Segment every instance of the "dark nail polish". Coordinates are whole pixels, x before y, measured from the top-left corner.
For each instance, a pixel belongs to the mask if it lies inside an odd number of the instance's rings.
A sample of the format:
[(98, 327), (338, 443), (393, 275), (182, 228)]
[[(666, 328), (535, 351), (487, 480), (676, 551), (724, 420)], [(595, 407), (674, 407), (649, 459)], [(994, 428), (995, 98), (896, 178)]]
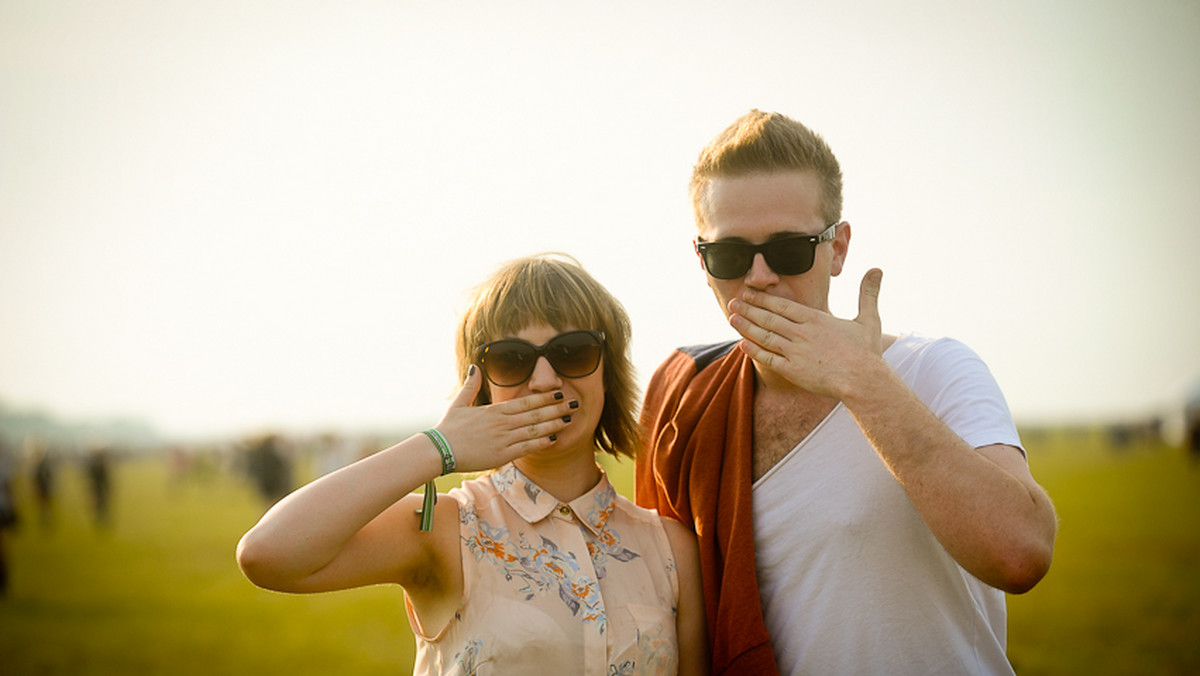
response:
[(565, 415), (561, 418), (564, 423), (567, 423), (571, 421), (571, 416), (569, 415)]
[(564, 398), (564, 396), (562, 392), (555, 392), (554, 397), (555, 400), (560, 400)]
[(570, 402), (569, 403), (569, 408), (572, 409), (576, 409), (580, 406), (578, 401), (572, 401)]
[(477, 367), (473, 364), (471, 364), (468, 368), (468, 377), (473, 376)]
[(551, 434), (548, 439), (552, 442), (556, 441), (557, 439), (556, 435)]

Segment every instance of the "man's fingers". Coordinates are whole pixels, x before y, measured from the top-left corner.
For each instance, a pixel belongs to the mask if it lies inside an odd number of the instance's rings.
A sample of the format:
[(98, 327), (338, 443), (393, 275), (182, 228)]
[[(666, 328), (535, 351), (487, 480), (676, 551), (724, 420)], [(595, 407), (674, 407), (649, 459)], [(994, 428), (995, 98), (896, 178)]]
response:
[(755, 307), (743, 304), (730, 319), (730, 325), (747, 340), (761, 347), (769, 349), (779, 337), (765, 326), (781, 320), (778, 316)]
[(741, 349), (745, 352), (747, 356), (756, 361), (769, 368), (778, 366), (782, 358), (778, 355), (766, 349), (750, 340), (744, 340), (739, 343)]
[(789, 321), (798, 323), (804, 321), (813, 310), (799, 303), (768, 293), (747, 289), (740, 298), (732, 300), (730, 306), (731, 310), (740, 314), (746, 315), (760, 324), (772, 315), (777, 316)]

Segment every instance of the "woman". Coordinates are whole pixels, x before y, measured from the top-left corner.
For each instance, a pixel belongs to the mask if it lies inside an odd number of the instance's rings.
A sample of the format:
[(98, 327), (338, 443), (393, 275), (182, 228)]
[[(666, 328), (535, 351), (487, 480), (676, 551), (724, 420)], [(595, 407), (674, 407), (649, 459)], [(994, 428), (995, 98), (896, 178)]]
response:
[[(237, 561), (249, 579), (262, 587), (289, 592), (317, 592), (392, 582), (403, 586), (410, 623), (417, 638), (416, 674), (704, 674), (708, 668), (706, 631), (696, 544), (689, 529), (619, 497), (594, 459), (597, 451), (628, 457), (636, 450), (636, 390), (628, 350), (631, 327), (622, 306), (573, 260), (540, 255), (508, 263), (479, 288), (457, 331), (457, 362), (464, 385), (437, 426), (309, 484), (280, 501), (240, 540)], [(425, 499), (413, 490), (454, 469), (468, 472), (496, 469), (435, 501), (428, 485)]]

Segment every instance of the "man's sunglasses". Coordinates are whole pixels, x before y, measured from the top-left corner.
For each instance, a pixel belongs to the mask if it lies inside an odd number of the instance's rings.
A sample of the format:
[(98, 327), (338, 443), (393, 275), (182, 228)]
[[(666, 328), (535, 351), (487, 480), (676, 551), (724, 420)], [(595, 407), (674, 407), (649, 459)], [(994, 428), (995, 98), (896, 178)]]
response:
[(791, 235), (756, 244), (737, 241), (698, 241), (695, 246), (703, 261), (706, 271), (714, 278), (726, 280), (741, 278), (749, 271), (757, 254), (762, 253), (768, 266), (778, 275), (798, 275), (809, 271), (814, 264), (815, 250), (820, 243), (832, 240), (835, 236), (837, 223), (832, 223), (818, 235)]
[(586, 330), (563, 332), (539, 347), (521, 339), (504, 339), (484, 344), (476, 349), (476, 361), (490, 382), (498, 386), (509, 387), (520, 385), (531, 377), (539, 357), (545, 357), (553, 369), (561, 376), (568, 378), (582, 378), (595, 372), (600, 363), (605, 335), (602, 331)]

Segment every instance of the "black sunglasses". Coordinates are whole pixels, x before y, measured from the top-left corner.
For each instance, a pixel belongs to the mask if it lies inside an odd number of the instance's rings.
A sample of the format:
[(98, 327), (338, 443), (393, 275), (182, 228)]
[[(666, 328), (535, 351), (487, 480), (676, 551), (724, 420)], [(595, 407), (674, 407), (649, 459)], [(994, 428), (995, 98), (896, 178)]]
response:
[(696, 243), (695, 248), (702, 258), (706, 271), (714, 278), (726, 280), (741, 278), (749, 271), (757, 254), (762, 253), (768, 266), (778, 275), (798, 275), (809, 271), (814, 264), (815, 250), (818, 244), (834, 239), (837, 223), (832, 223), (818, 235), (789, 235), (758, 244), (727, 240), (707, 242), (702, 240)]
[(490, 382), (498, 386), (509, 387), (520, 385), (531, 377), (539, 357), (545, 357), (553, 369), (561, 376), (568, 378), (582, 378), (595, 372), (599, 365), (605, 336), (604, 332), (591, 330), (577, 330), (562, 333), (540, 346), (518, 339), (504, 339), (487, 343), (476, 349), (476, 361)]

